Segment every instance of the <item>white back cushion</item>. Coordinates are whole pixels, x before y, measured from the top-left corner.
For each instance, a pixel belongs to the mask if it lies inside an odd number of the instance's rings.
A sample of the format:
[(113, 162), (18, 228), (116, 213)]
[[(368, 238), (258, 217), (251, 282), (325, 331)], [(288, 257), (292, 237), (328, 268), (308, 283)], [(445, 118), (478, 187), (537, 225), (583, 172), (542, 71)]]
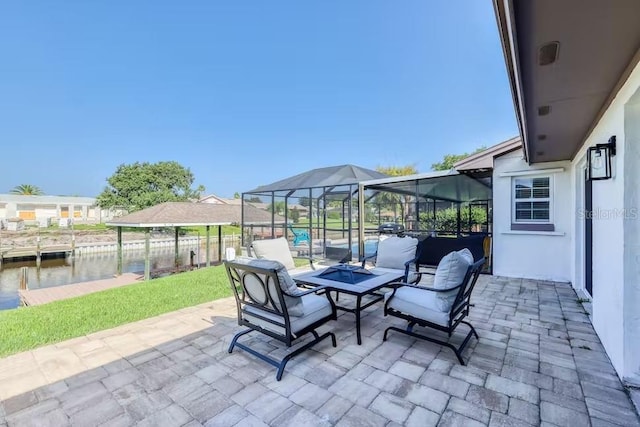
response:
[(288, 270), (295, 268), (295, 264), (288, 245), (288, 241), (284, 238), (279, 238), (275, 239), (257, 240), (252, 243), (253, 249), (257, 258), (279, 261)]
[[(304, 312), (303, 306), (301, 298), (295, 296), (301, 292), (282, 264), (278, 261), (243, 257), (237, 257), (234, 262), (260, 268), (277, 270), (276, 271), (281, 290), (289, 295), (283, 295), (289, 315), (294, 316), (302, 316)], [(247, 290), (256, 302), (263, 303), (265, 297), (263, 296), (264, 292), (261, 292), (257, 289), (259, 284), (254, 276), (246, 276), (245, 283)], [(269, 282), (269, 292), (278, 310), (282, 310), (277, 295), (272, 287), (273, 283)], [(265, 282), (265, 276), (259, 278)], [(262, 297), (263, 300), (255, 299)]]
[(470, 265), (474, 263), (475, 261), (473, 255), (469, 249), (467, 248), (465, 248), (458, 251), (457, 252), (463, 257), (467, 260)]
[[(457, 251), (451, 252), (442, 258), (436, 270), (433, 287), (437, 289), (447, 289), (457, 286), (461, 284), (469, 268), (472, 264), (473, 257), (467, 248), (463, 250), (469, 252), (469, 254), (459, 252), (463, 251)], [(458, 288), (449, 292), (441, 292), (437, 293), (439, 300), (441, 310), (448, 311), (451, 307), (459, 290)]]
[(405, 262), (412, 260), (415, 256), (418, 239), (411, 237), (401, 237), (393, 236), (379, 241), (378, 245), (376, 261), (376, 267), (396, 269), (400, 269), (405, 270)]

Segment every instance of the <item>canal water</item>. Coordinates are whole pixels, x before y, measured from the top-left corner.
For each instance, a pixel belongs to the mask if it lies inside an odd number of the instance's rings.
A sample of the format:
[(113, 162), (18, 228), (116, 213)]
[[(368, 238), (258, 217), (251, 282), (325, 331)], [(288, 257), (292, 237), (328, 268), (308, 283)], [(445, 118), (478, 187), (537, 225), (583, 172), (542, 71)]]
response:
[[(117, 252), (104, 252), (102, 253), (87, 253), (65, 258), (46, 259), (41, 262), (40, 268), (36, 268), (36, 261), (4, 262), (0, 271), (0, 310), (16, 308), (21, 304), (18, 293), (21, 267), (28, 267), (28, 289), (38, 289), (109, 278), (114, 276), (117, 272)], [(174, 248), (158, 248), (151, 250), (151, 271), (170, 268), (174, 266)], [(144, 272), (144, 251), (130, 250), (123, 253), (123, 273), (130, 272)], [(180, 265), (190, 265), (192, 249), (188, 248), (180, 248), (179, 257)], [(204, 247), (194, 258), (194, 262), (205, 262)], [(217, 257), (217, 252), (212, 251), (211, 256), (214, 261)]]

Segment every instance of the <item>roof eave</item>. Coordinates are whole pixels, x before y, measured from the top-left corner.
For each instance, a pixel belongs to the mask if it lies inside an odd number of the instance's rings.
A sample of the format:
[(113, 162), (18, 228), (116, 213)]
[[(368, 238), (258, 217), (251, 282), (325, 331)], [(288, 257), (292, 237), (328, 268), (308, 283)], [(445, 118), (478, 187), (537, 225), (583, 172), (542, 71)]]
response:
[(108, 226), (124, 227), (141, 228), (173, 227), (180, 227), (203, 226), (216, 226), (231, 225), (233, 222), (209, 223), (143, 223), (128, 223), (110, 222), (106, 222), (105, 225)]
[(520, 72), (518, 57), (517, 41), (515, 32), (513, 10), (511, 0), (493, 0), (496, 19), (502, 48), (514, 105), (516, 115), (516, 119), (522, 141), (524, 158), (530, 164), (530, 146), (527, 135), (525, 117), (525, 110), (521, 83), (519, 78)]
[(400, 176), (395, 176), (391, 177), (365, 181), (361, 181), (359, 184), (363, 186), (375, 185), (415, 180), (426, 179), (452, 175), (458, 175), (459, 173), (453, 169), (451, 170), (430, 172), (410, 175)]

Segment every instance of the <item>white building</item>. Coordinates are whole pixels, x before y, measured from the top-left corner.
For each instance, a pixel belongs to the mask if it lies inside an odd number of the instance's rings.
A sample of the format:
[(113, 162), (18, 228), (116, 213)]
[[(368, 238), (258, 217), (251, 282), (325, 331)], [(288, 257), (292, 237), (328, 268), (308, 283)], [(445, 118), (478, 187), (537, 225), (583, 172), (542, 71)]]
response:
[(55, 224), (55, 220), (63, 218), (71, 218), (76, 222), (100, 222), (111, 218), (109, 211), (104, 211), (97, 207), (95, 198), (87, 197), (65, 196), (33, 195), (0, 194), (0, 220), (5, 221), (10, 218), (19, 218), (24, 220), (28, 224), (34, 224), (39, 222), (51, 220)]
[[(592, 301), (592, 322), (619, 376), (628, 384), (640, 386), (640, 220), (638, 211), (640, 196), (640, 3), (636, 0), (597, 1), (591, 0), (495, 0), (494, 5), (524, 149), (495, 157), (493, 173), (494, 217), (494, 274), (499, 275), (570, 282), (580, 296)], [(595, 147), (616, 140), (615, 155), (611, 157), (611, 178), (587, 181), (588, 150), (593, 147), (593, 170), (598, 173), (606, 167), (604, 147), (596, 152)]]

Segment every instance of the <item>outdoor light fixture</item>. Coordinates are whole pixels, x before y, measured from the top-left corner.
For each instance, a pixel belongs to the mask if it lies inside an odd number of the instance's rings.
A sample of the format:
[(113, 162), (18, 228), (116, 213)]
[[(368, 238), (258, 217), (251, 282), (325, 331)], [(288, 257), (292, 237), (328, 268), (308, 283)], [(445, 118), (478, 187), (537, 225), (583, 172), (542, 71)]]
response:
[(594, 146), (588, 148), (587, 155), (587, 180), (601, 180), (608, 179), (612, 177), (611, 157), (616, 155), (616, 135), (609, 137), (608, 143), (604, 144), (597, 144)]

